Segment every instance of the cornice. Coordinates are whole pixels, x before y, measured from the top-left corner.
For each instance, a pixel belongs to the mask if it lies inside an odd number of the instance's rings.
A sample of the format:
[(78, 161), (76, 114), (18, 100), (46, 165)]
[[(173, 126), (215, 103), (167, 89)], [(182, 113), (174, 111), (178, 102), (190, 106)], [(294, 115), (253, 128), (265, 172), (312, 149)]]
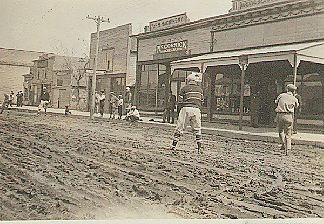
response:
[(245, 10), (241, 12), (235, 12), (217, 16), (206, 18), (186, 24), (171, 28), (163, 30), (138, 34), (132, 36), (138, 39), (147, 39), (162, 36), (169, 35), (181, 32), (184, 32), (199, 28), (211, 27), (211, 31), (214, 32), (252, 25), (260, 24), (262, 23), (278, 21), (283, 19), (287, 19), (295, 17), (307, 16), (324, 12), (324, 0), (303, 0), (299, 2), (289, 2), (289, 1), (284, 4), (279, 4), (275, 6), (259, 8), (251, 10)]
[(290, 18), (299, 17), (318, 14), (324, 12), (324, 0), (312, 0), (312, 1), (293, 3), (295, 4), (288, 4), (283, 6), (279, 6), (267, 9), (249, 12), (243, 14), (233, 15), (232, 17), (228, 17), (216, 20), (213, 23), (212, 31), (216, 32), (241, 27), (277, 21)]

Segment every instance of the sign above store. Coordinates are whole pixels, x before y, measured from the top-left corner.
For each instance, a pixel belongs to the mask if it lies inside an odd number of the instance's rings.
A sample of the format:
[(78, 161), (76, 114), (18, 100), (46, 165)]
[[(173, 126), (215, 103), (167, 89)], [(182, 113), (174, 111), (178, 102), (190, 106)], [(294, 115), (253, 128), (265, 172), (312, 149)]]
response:
[(236, 11), (243, 10), (247, 9), (261, 6), (269, 4), (278, 3), (286, 1), (287, 0), (234, 0), (233, 3), (232, 9), (229, 11)]
[(165, 29), (183, 24), (185, 24), (189, 22), (189, 20), (185, 12), (184, 14), (177, 15), (170, 17), (165, 18), (150, 22), (149, 25), (149, 30), (147, 31), (155, 31)]
[(188, 41), (186, 40), (183, 40), (179, 41), (170, 43), (166, 43), (159, 45), (157, 45), (156, 51), (158, 54), (161, 53), (165, 53), (179, 51), (187, 50), (188, 48)]

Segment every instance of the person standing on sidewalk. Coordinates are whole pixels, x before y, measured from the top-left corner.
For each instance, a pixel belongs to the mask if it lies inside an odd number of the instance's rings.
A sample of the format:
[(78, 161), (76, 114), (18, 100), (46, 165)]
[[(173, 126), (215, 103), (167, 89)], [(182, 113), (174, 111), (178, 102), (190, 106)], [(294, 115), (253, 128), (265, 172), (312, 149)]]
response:
[(104, 111), (105, 101), (106, 97), (105, 96), (105, 92), (103, 91), (101, 91), (101, 93), (99, 97), (99, 112), (101, 116), (102, 117), (103, 117)]
[[(175, 119), (176, 100), (176, 96), (174, 95), (173, 95), (172, 91), (170, 91), (168, 99), (166, 103), (166, 107), (163, 116), (163, 123), (167, 122), (166, 121), (173, 124)], [(170, 121), (171, 119), (171, 123)]]
[(296, 98), (293, 93), (297, 88), (296, 86), (292, 84), (288, 84), (287, 87), (287, 92), (285, 93), (281, 93), (274, 102), (278, 104), (275, 110), (277, 114), (277, 126), (279, 135), (279, 139), (282, 145), (280, 150), (285, 150), (286, 155), (288, 155), (288, 151), (292, 150), (291, 149), (291, 140), (294, 116), (294, 109), (300, 106), (299, 105), (297, 98)]
[(125, 107), (125, 111), (126, 115), (128, 114), (131, 109), (132, 105), (132, 94), (129, 87), (126, 87), (126, 91), (124, 101)]
[(9, 97), (8, 106), (12, 107), (14, 99), (14, 93), (12, 90), (11, 93), (10, 92)]
[(47, 87), (44, 87), (40, 97), (40, 103), (38, 107), (38, 114), (40, 113), (42, 108), (44, 109), (45, 115), (46, 115), (49, 102), (50, 102), (49, 97), (50, 99), (49, 94), (46, 88)]
[(110, 119), (116, 119), (116, 115), (118, 114), (118, 98), (113, 91), (112, 93), (111, 91), (110, 96)]
[(118, 100), (117, 107), (118, 105), (118, 119), (122, 120), (120, 119), (122, 119), (123, 111), (123, 96), (121, 95), (119, 95)]
[(297, 108), (295, 108), (294, 113), (293, 131), (293, 134), (297, 134), (297, 127), (298, 119), (301, 113), (302, 101), (301, 97), (297, 92), (296, 90), (295, 92), (295, 96), (298, 101), (299, 105), (299, 107)]
[(176, 130), (174, 133), (171, 148), (171, 150), (175, 150), (177, 144), (186, 127), (190, 125), (195, 135), (197, 145), (198, 153), (200, 153), (202, 148), (201, 120), (201, 108), (203, 100), (203, 91), (199, 85), (202, 80), (202, 74), (194, 72), (188, 76), (187, 79), (188, 84), (183, 87), (180, 91), (179, 97), (180, 101), (179, 103), (182, 107), (180, 111), (177, 123)]

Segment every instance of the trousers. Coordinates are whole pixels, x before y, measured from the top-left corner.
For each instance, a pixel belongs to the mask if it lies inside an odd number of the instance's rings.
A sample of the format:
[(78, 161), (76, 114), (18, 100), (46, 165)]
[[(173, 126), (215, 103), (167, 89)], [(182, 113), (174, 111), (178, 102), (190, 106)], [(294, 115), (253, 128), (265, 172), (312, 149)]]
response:
[(291, 148), (291, 140), (293, 124), (293, 113), (277, 113), (277, 126), (279, 135), (279, 139), (281, 143), (285, 146), (285, 149), (290, 150)]

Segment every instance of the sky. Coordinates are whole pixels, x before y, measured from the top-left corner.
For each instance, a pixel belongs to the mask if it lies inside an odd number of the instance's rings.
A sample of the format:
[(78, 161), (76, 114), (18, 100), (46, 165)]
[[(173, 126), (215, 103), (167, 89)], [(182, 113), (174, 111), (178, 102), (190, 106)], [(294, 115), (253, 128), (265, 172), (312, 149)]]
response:
[(93, 16), (99, 15), (110, 19), (110, 23), (102, 23), (101, 30), (112, 28), (123, 24), (132, 23), (133, 29), (133, 35), (143, 31), (145, 26), (151, 21), (170, 16), (180, 14), (186, 12), (188, 17), (192, 21), (217, 15), (226, 14), (231, 7), (231, 0), (0, 0), (0, 7), (1, 11), (0, 18), (0, 47), (56, 53), (77, 56), (84, 56), (89, 55), (90, 32), (91, 33), (96, 31), (95, 21), (84, 18), (88, 15)]

